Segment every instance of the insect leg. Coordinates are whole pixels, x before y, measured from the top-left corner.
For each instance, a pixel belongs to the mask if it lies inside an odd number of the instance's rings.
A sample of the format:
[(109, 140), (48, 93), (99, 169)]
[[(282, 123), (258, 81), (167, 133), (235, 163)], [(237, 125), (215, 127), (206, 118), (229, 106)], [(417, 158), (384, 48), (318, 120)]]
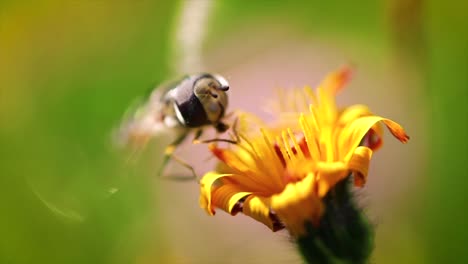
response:
[(189, 177), (171, 177), (171, 179), (178, 180), (197, 180), (198, 178), (194, 169), (191, 165), (179, 157), (175, 155), (172, 155), (171, 158), (178, 163), (188, 169), (192, 172), (192, 177), (188, 178)]
[(192, 141), (193, 144), (199, 144), (200, 142), (199, 138), (200, 138), (203, 132), (203, 131), (204, 130), (200, 129), (196, 131), (195, 134), (194, 139)]
[(158, 176), (161, 177), (163, 173), (166, 166), (173, 155), (174, 151), (175, 151), (177, 146), (182, 143), (182, 142), (186, 137), (188, 134), (189, 133), (184, 133), (180, 136), (172, 143), (165, 148), (163, 160), (160, 167), (158, 171)]

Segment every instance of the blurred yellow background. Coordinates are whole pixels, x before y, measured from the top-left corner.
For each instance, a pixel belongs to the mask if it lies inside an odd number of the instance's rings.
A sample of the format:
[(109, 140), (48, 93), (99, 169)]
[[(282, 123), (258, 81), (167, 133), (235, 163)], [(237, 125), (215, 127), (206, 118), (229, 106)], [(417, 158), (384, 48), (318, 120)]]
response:
[[(411, 138), (409, 144), (402, 145), (390, 136), (385, 138), (385, 147), (374, 156), (368, 183), (358, 196), (376, 230), (375, 249), (371, 263), (466, 263), (467, 257), (464, 248), (468, 241), (468, 231), (463, 227), (467, 216), (465, 186), (467, 182), (467, 144), (464, 136), (467, 130), (466, 104), (468, 100), (468, 5), (466, 1), (448, 1), (400, 0), (347, 2), (343, 1), (228, 1), (193, 0), (179, 1), (4, 1), (0, 2), (0, 151), (1, 163), (0, 186), (0, 263), (301, 263), (285, 232), (272, 233), (263, 226), (241, 215), (232, 217), (221, 212), (210, 218), (198, 206), (198, 186), (192, 182), (173, 182), (158, 179), (153, 175), (160, 161), (162, 141), (155, 143), (139, 161), (128, 164), (124, 154), (116, 151), (111, 144), (111, 134), (129, 105), (157, 84), (178, 74), (205, 70), (222, 73), (230, 82), (230, 108), (247, 110), (269, 118), (263, 111), (263, 103), (275, 96), (274, 89), (280, 87), (289, 88), (317, 84), (325, 74), (344, 64), (352, 64), (355, 68), (354, 78), (339, 99), (342, 104), (366, 103), (377, 114), (391, 118), (404, 126)], [(179, 152), (202, 175), (214, 162), (204, 162), (209, 156), (204, 147), (185, 144)], [(175, 165), (169, 167), (169, 171), (187, 173)]]

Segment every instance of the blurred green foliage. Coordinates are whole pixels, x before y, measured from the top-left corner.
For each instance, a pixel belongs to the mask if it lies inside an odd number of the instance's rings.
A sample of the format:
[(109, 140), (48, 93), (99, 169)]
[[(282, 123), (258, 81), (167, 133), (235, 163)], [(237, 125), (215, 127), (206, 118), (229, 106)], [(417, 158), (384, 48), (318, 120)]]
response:
[(357, 4), (352, 2), (333, 0), (325, 2), (309, 1), (297, 1), (293, 2), (273, 1), (257, 1), (241, 2), (233, 0), (226, 1), (216, 10), (214, 20), (218, 22), (213, 24), (214, 31), (229, 33), (230, 29), (236, 28), (237, 26), (252, 23), (261, 23), (262, 19), (269, 22), (276, 21), (291, 24), (315, 33), (320, 32), (327, 34), (349, 34), (370, 37), (374, 34), (380, 35), (386, 33), (383, 29), (385, 22), (385, 2), (379, 1), (364, 0)]
[[(0, 3), (0, 144), (1, 173), (0, 178), (0, 263), (135, 263), (149, 247), (162, 249), (153, 253), (151, 263), (164, 258), (164, 237), (158, 237), (154, 191), (149, 177), (142, 177), (145, 168), (124, 168), (121, 159), (113, 154), (109, 141), (110, 132), (119, 122), (123, 111), (135, 98), (169, 75), (170, 36), (177, 7), (176, 1), (5, 1)], [(464, 228), (464, 222), (468, 217), (466, 188), (467, 178), (466, 108), (468, 85), (468, 6), (466, 1), (416, 1), (418, 7), (407, 15), (421, 20), (404, 20), (398, 27), (392, 24), (392, 7), (405, 1), (293, 1), (242, 1), (230, 0), (217, 5), (210, 24), (208, 43), (228, 36), (235, 31), (253, 24), (283, 22), (309, 35), (334, 37), (338, 40), (347, 40), (347, 44), (379, 53), (392, 46), (398, 34), (415, 27), (404, 22), (415, 23), (418, 36), (402, 44), (406, 54), (421, 53), (413, 58), (427, 84), (427, 98), (420, 98), (428, 103), (429, 130), (432, 159), (424, 187), (414, 192), (416, 203), (412, 204), (412, 225), (423, 242), (427, 263), (464, 263), (468, 261), (464, 247), (468, 241), (468, 232)], [(109, 194), (110, 188), (119, 188), (115, 194)], [(386, 252), (385, 256), (392, 258), (394, 252)], [(397, 263), (410, 263), (399, 259)]]
[[(151, 179), (143, 177), (143, 169), (123, 167), (123, 159), (115, 155), (111, 145), (111, 134), (131, 101), (159, 81), (167, 78), (169, 37), (175, 6), (167, 1), (146, 1), (135, 3), (131, 1), (51, 1), (31, 2), (11, 2), (0, 6), (1, 43), (0, 70), (2, 95), (0, 140), (1, 146), (0, 211), (0, 263), (131, 263), (144, 254), (146, 244), (157, 239), (149, 236), (158, 234), (150, 224), (154, 219), (155, 206)], [(114, 188), (119, 190), (113, 194), (108, 191)]]
[(430, 103), (429, 115), (431, 120), (430, 131), (431, 135), (432, 157), (429, 176), (427, 180), (427, 188), (423, 193), (423, 212), (414, 220), (421, 225), (421, 234), (427, 242), (427, 252), (431, 263), (468, 263), (468, 254), (465, 248), (468, 242), (468, 230), (464, 228), (468, 217), (468, 196), (466, 190), (468, 182), (468, 144), (466, 138), (468, 127), (467, 106), (468, 94), (468, 1), (433, 1), (428, 2), (425, 25), (428, 47), (426, 74)]

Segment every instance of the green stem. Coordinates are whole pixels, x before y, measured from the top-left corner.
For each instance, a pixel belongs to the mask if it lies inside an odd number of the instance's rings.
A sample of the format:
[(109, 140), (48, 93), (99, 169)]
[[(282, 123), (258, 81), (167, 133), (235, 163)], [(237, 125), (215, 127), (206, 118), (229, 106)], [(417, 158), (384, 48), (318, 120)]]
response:
[(311, 223), (306, 223), (306, 227), (308, 231), (306, 235), (297, 239), (298, 247), (306, 263), (326, 264), (329, 263), (351, 263), (355, 264), (366, 263), (369, 257), (373, 247), (373, 231), (362, 211), (355, 203), (351, 189), (351, 183), (352, 177), (348, 177), (336, 185), (324, 199), (325, 208), (325, 212), (318, 227), (314, 227)]

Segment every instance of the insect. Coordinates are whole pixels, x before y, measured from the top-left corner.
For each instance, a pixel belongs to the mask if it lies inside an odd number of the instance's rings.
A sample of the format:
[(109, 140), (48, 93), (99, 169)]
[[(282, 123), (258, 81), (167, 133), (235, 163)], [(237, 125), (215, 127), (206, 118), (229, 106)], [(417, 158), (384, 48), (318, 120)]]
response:
[(235, 143), (235, 140), (223, 139), (199, 140), (205, 128), (212, 127), (220, 134), (226, 131), (231, 127), (223, 121), (228, 103), (228, 95), (229, 85), (226, 79), (220, 75), (207, 73), (188, 75), (174, 82), (169, 82), (156, 87), (151, 93), (147, 101), (140, 107), (123, 123), (118, 134), (118, 140), (121, 145), (131, 145), (142, 148), (153, 138), (163, 134), (175, 136), (175, 140), (165, 148), (163, 160), (157, 175), (162, 175), (166, 166), (171, 158), (191, 170), (193, 177), (197, 178), (193, 167), (174, 155), (174, 151), (186, 138), (190, 133), (194, 133), (193, 143), (204, 143), (220, 141)]

